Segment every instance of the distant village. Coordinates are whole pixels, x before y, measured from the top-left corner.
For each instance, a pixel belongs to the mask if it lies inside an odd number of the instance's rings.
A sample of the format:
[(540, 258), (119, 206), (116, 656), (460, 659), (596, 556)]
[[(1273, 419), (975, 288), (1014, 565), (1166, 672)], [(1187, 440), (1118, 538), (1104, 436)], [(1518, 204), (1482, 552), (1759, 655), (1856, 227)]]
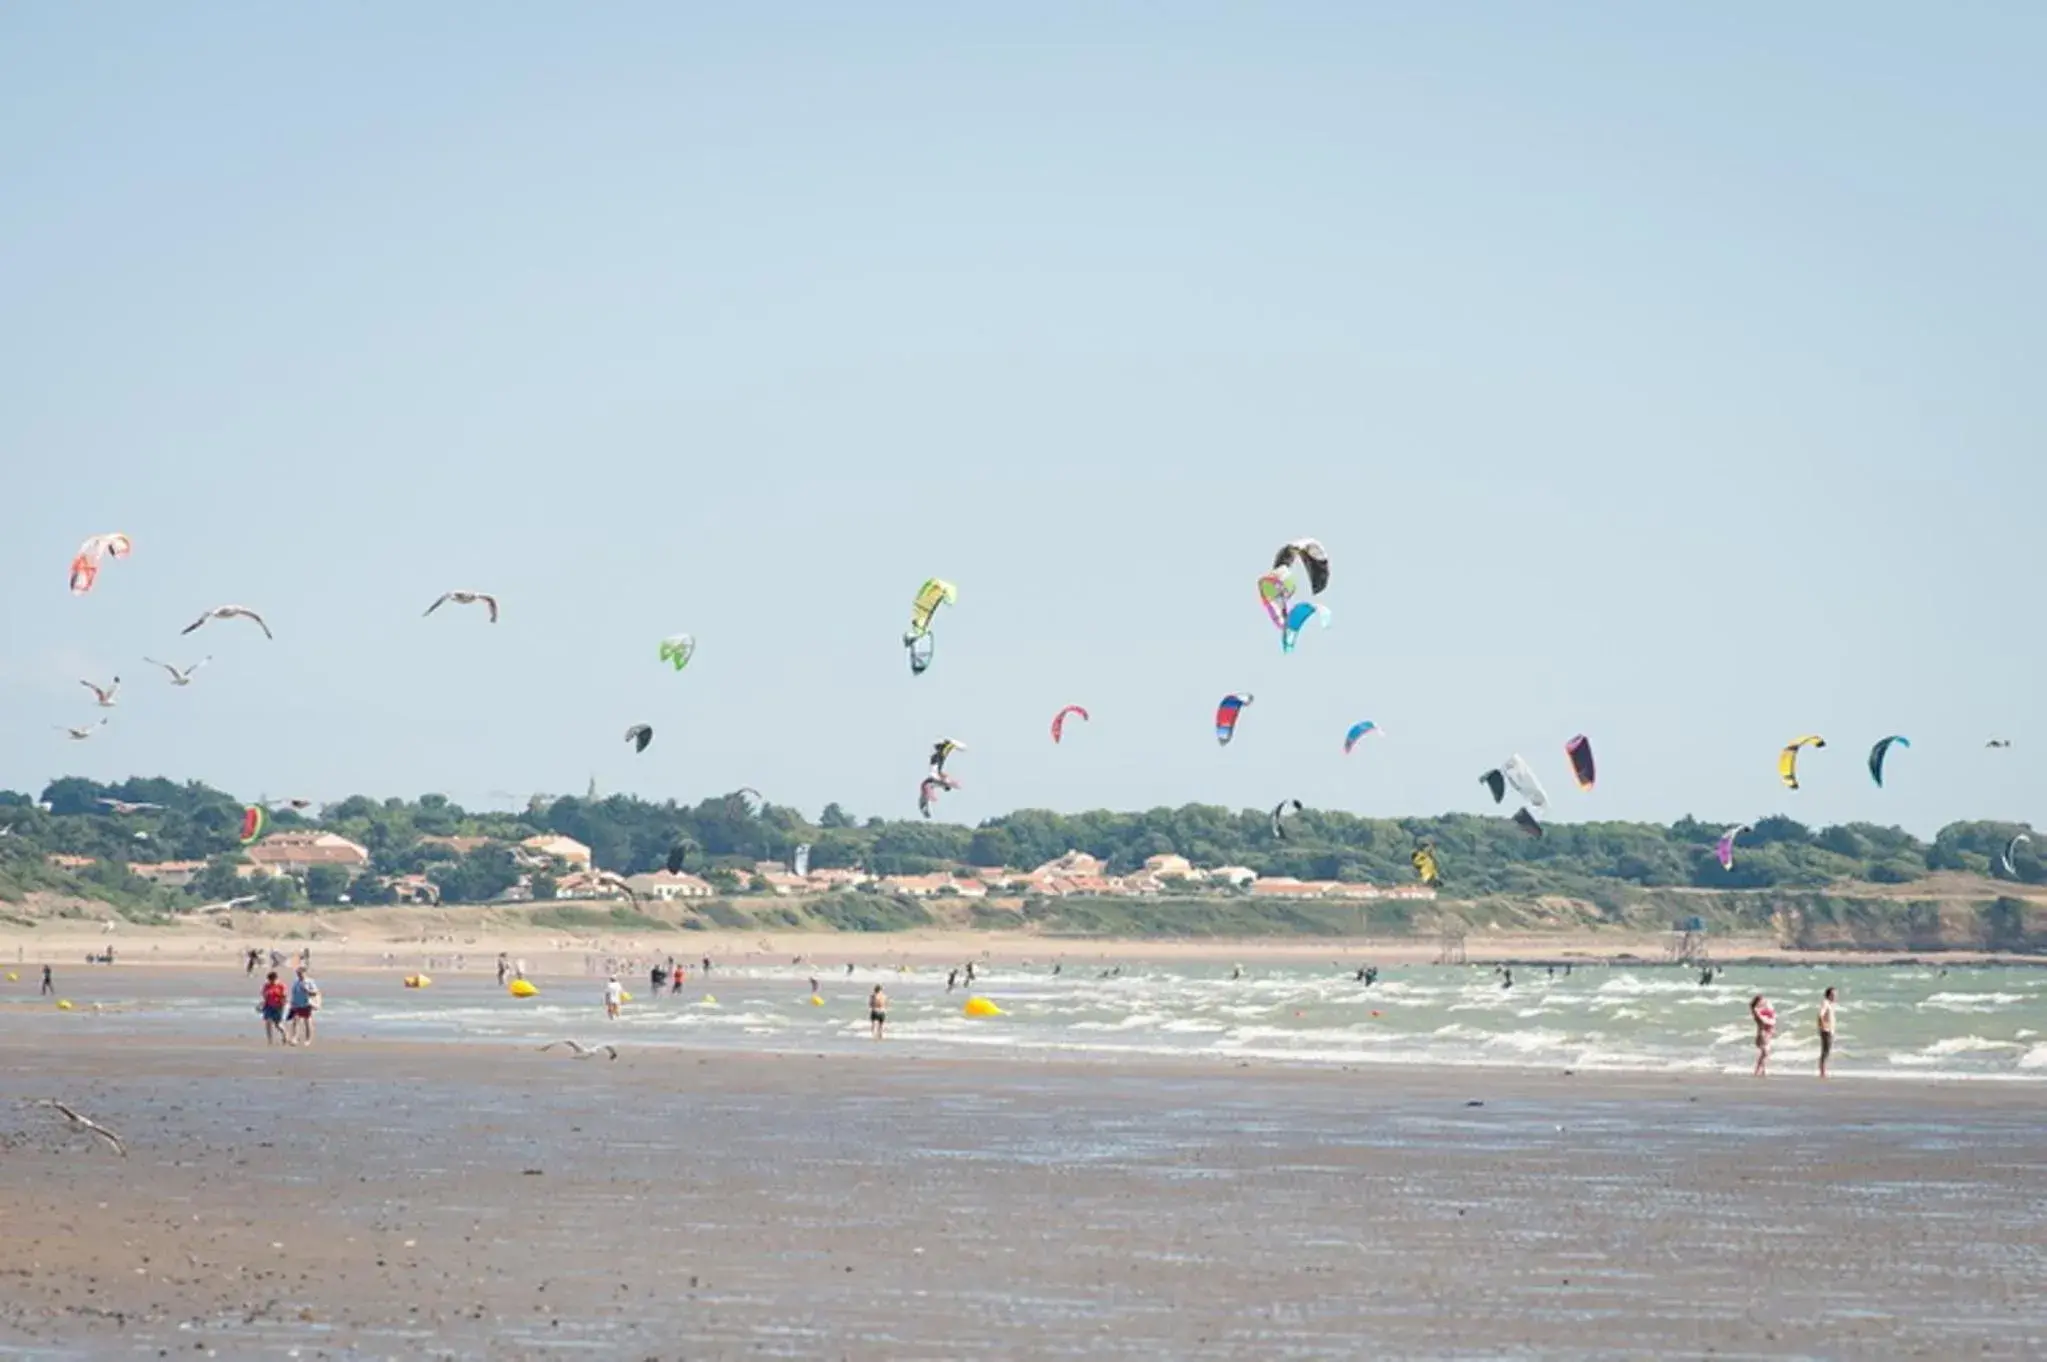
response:
[[(1073, 851), (1029, 870), (970, 868), (928, 874), (875, 876), (856, 869), (822, 869), (800, 874), (781, 862), (756, 862), (751, 872), (739, 872), (737, 891), (723, 891), (696, 874), (663, 870), (626, 877), (623, 883), (641, 900), (660, 902), (717, 898), (723, 893), (810, 896), (854, 890), (925, 899), (1020, 900), (1033, 897), (1137, 898), (1169, 894), (1241, 894), (1261, 899), (1432, 900), (1436, 891), (1420, 884), (1392, 886), (1259, 875), (1243, 866), (1197, 867), (1181, 855), (1153, 855), (1137, 872), (1112, 876), (1095, 856)], [(537, 877), (552, 881), (555, 900), (587, 900), (618, 897), (616, 886), (599, 877), (589, 847), (570, 837), (540, 834), (512, 845), (481, 837), (423, 837), (421, 844), (443, 847), (454, 857), (505, 844), (524, 873), (496, 902), (532, 902)], [(354, 879), (370, 874), (371, 854), (364, 846), (331, 832), (277, 832), (246, 848), (238, 873), (245, 879), (287, 876), (302, 880), (317, 867), (329, 867)], [(130, 873), (166, 888), (186, 888), (207, 868), (203, 860), (129, 864)], [(425, 874), (377, 879), (380, 886), (401, 903), (438, 904), (442, 890)], [(91, 857), (51, 856), (50, 864), (74, 871), (92, 864)]]

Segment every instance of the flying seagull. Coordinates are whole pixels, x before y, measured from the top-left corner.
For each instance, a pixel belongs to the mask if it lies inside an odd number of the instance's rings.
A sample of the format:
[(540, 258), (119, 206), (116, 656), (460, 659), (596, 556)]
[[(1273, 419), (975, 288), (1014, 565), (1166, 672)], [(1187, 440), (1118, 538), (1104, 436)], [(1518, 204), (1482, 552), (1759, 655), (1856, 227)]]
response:
[(254, 622), (262, 629), (267, 638), (275, 639), (267, 624), (257, 612), (247, 607), (238, 605), (222, 605), (210, 609), (181, 631), (182, 634), (190, 634), (211, 620), (225, 620), (235, 618), (245, 618)]
[(210, 661), (210, 654), (200, 661), (181, 670), (171, 664), (145, 657), (144, 661), (164, 668), (169, 674), (172, 684), (182, 687), (191, 684), (193, 673)]
[(106, 726), (110, 720), (103, 718), (98, 725), (94, 725), (82, 727), (70, 727), (58, 726), (58, 730), (64, 732), (73, 740), (83, 741), (92, 737), (98, 728)]
[(110, 812), (121, 815), (131, 814), (145, 811), (160, 810), (164, 807), (158, 803), (138, 802), (130, 802), (101, 797), (95, 802), (108, 808)]
[(430, 615), (443, 604), (451, 602), (462, 605), (481, 603), (487, 607), (490, 623), (497, 623), (499, 611), (497, 598), (490, 594), (472, 590), (452, 590), (444, 593), (426, 609), (423, 615)]
[(536, 1048), (543, 1052), (558, 1046), (567, 1046), (578, 1059), (590, 1059), (601, 1053), (606, 1054), (609, 1059), (615, 1061), (618, 1057), (615, 1047), (608, 1043), (592, 1047), (586, 1046), (572, 1039), (564, 1039), (548, 1043)]
[(73, 1124), (105, 1140), (122, 1156), (126, 1155), (125, 1145), (119, 1136), (107, 1128), (80, 1114), (63, 1103), (52, 1099), (40, 1099), (32, 1104), (38, 1107), (54, 1109)]
[(117, 675), (110, 685), (104, 688), (89, 680), (81, 680), (80, 684), (85, 686), (95, 694), (97, 704), (101, 707), (110, 708), (115, 706), (116, 698), (121, 682)]

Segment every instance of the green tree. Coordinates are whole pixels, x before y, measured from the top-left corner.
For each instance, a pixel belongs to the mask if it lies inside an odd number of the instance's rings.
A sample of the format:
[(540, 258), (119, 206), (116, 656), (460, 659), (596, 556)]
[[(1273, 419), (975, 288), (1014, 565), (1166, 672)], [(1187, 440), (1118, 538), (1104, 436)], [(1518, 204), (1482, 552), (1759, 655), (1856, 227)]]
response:
[(244, 883), (237, 870), (238, 857), (223, 855), (211, 858), (189, 885), (187, 892), (204, 902), (221, 902), (241, 895), (244, 891)]
[(310, 867), (305, 878), (305, 890), (307, 898), (315, 905), (331, 905), (339, 903), (349, 887), (350, 879), (348, 872), (337, 866), (321, 864)]
[(303, 894), (296, 880), (287, 875), (276, 875), (265, 880), (259, 892), (264, 906), (274, 910), (288, 910), (298, 906), (303, 902)]

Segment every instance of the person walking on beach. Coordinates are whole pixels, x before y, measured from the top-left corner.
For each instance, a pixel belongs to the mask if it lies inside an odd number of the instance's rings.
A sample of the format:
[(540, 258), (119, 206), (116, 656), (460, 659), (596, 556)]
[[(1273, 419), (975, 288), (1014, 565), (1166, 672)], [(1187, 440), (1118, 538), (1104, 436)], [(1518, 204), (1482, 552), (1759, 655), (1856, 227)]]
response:
[(48, 996), (54, 993), (52, 970), (51, 966), (45, 965), (42, 970), (42, 974), (40, 991), (43, 996)]
[(608, 979), (604, 992), (604, 1002), (608, 1020), (615, 1020), (619, 1018), (623, 997), (623, 989), (617, 977), (614, 973)]
[(509, 963), (506, 954), (501, 952), (496, 962), (496, 980), (498, 988), (503, 988), (506, 982), (506, 978), (509, 971)]
[(1751, 999), (1750, 1012), (1756, 1027), (1755, 1043), (1758, 1055), (1752, 1075), (1759, 1078), (1766, 1076), (1766, 1068), (1770, 1045), (1776, 1025), (1776, 1013), (1760, 993)]
[(314, 1028), (313, 1018), (320, 1001), (320, 991), (316, 982), (310, 977), (307, 966), (301, 965), (290, 988), (286, 1032), (288, 1043), (296, 1037), (296, 1043), (309, 1047), (313, 1042)]
[(887, 997), (881, 985), (877, 984), (870, 993), (870, 1020), (873, 1039), (878, 1041), (883, 1038), (888, 1002)]
[(1818, 1073), (1820, 1078), (1825, 1079), (1828, 1075), (1828, 1066), (1835, 1037), (1836, 989), (1830, 985), (1824, 992), (1818, 1015), (1818, 1027), (1820, 1046)]
[(286, 1046), (293, 1043), (285, 1027), (286, 989), (279, 979), (278, 974), (273, 970), (267, 974), (258, 1010), (264, 1021), (266, 1044), (273, 1044), (281, 1039)]

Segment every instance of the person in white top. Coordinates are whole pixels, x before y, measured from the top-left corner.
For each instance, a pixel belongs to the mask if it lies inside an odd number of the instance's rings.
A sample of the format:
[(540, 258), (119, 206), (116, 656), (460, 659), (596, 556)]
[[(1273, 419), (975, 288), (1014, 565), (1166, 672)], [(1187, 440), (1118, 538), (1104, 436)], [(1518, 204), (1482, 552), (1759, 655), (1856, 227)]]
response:
[(608, 978), (604, 993), (605, 1006), (608, 1019), (616, 1020), (619, 1016), (623, 998), (623, 988), (615, 974)]
[(1836, 989), (1830, 986), (1824, 992), (1818, 1015), (1818, 1026), (1820, 1045), (1818, 1068), (1819, 1076), (1824, 1080), (1828, 1075), (1828, 1066), (1835, 1035)]

